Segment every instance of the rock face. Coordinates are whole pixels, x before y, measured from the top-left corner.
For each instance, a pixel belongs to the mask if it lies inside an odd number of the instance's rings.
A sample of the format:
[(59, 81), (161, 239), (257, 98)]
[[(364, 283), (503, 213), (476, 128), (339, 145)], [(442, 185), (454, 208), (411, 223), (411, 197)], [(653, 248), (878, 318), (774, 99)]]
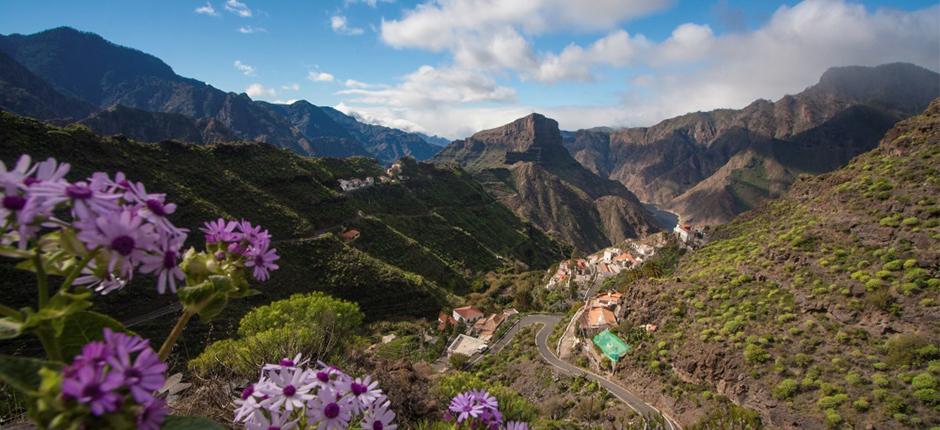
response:
[(142, 140), (184, 139), (189, 142), (212, 141), (227, 129), (235, 139), (265, 142), (305, 155), (340, 157), (357, 156), (375, 156), (388, 164), (404, 154), (420, 160), (430, 157), (436, 150), (417, 134), (390, 129), (382, 133), (361, 132), (374, 127), (337, 112), (313, 105), (304, 101), (283, 105), (254, 101), (248, 95), (221, 91), (203, 82), (179, 76), (166, 63), (151, 55), (111, 43), (97, 35), (63, 27), (29, 35), (0, 36), (0, 85), (4, 90), (0, 100), (0, 106), (13, 112), (46, 120), (78, 120), (95, 111), (121, 106), (145, 112), (181, 115), (189, 118), (201, 130), (184, 132), (178, 127), (167, 127), (166, 121), (180, 123), (179, 118), (154, 115), (149, 125), (143, 126), (123, 119), (143, 119), (141, 114), (126, 115), (129, 111), (117, 109), (86, 121), (103, 127), (100, 132), (130, 135)]
[(778, 197), (800, 173), (818, 174), (838, 168), (855, 156), (876, 146), (881, 136), (898, 120), (922, 111), (932, 99), (940, 94), (940, 74), (910, 64), (897, 63), (873, 67), (841, 67), (827, 70), (817, 84), (794, 96), (786, 96), (775, 102), (758, 100), (741, 110), (722, 109), (709, 112), (697, 112), (666, 120), (652, 127), (621, 129), (598, 128), (566, 133), (565, 145), (578, 161), (595, 173), (621, 182), (641, 199), (677, 211), (685, 220), (706, 224), (722, 223), (770, 198)]
[(432, 161), (439, 163), (456, 163), (473, 174), (493, 194), (516, 213), (542, 229), (582, 250), (591, 251), (631, 237), (636, 237), (657, 230), (656, 223), (634, 195), (619, 183), (599, 177), (580, 165), (562, 145), (562, 139), (557, 122), (538, 114), (532, 114), (501, 127), (479, 132), (467, 139), (456, 141), (441, 151)]

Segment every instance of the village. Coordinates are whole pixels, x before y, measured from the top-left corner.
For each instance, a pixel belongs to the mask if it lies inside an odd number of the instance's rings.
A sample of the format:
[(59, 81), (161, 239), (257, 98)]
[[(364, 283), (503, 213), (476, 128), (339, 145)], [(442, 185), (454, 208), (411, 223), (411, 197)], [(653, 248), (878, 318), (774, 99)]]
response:
[(378, 179), (371, 176), (360, 178), (338, 179), (340, 189), (345, 193), (349, 193), (373, 186), (377, 183), (397, 183), (408, 178), (402, 175), (403, 166), (401, 160), (386, 169), (385, 174), (378, 177)]
[[(555, 349), (561, 358), (571, 360), (584, 357), (598, 368), (611, 368), (633, 348), (618, 335), (620, 325), (627, 311), (622, 293), (615, 291), (599, 291), (604, 285), (604, 281), (626, 270), (633, 269), (651, 258), (672, 239), (682, 247), (693, 249), (705, 244), (705, 233), (702, 229), (679, 223), (671, 232), (649, 236), (642, 240), (627, 240), (617, 246), (608, 247), (585, 257), (564, 260), (547, 273), (544, 289), (575, 292), (584, 304), (574, 315), (569, 322)], [(437, 322), (438, 331), (443, 332), (456, 327), (456, 333), (446, 348), (446, 359), (458, 355), (472, 358), (482, 356), (498, 338), (497, 333), (503, 333), (507, 329), (499, 330), (504, 324), (511, 326), (515, 316), (520, 314), (514, 309), (508, 309), (487, 315), (473, 305), (454, 308), (451, 312), (441, 312)], [(636, 328), (649, 333), (654, 332), (659, 328), (654, 324), (647, 323)]]

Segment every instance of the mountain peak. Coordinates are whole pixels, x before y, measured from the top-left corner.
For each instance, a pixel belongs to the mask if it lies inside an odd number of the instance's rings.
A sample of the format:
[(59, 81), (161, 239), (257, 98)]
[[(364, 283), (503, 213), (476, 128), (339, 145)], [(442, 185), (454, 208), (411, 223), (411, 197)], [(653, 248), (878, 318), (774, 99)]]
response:
[(496, 145), (505, 146), (507, 151), (524, 152), (534, 147), (561, 147), (562, 141), (558, 123), (554, 120), (537, 113), (532, 113), (503, 126), (475, 133), (471, 139), (485, 142), (489, 145)]
[(817, 84), (807, 89), (806, 94), (813, 96), (821, 96), (859, 103), (870, 103), (910, 115), (920, 112), (940, 91), (940, 75), (934, 71), (909, 63), (890, 63), (872, 67), (855, 66), (832, 67), (825, 71)]

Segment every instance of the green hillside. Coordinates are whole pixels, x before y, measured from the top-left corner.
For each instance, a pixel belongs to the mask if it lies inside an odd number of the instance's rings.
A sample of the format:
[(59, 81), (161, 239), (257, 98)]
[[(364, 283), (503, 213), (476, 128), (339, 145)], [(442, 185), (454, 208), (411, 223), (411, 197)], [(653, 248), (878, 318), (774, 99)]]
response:
[[(448, 304), (450, 293), (463, 293), (472, 278), (482, 272), (518, 267), (544, 268), (561, 256), (558, 245), (499, 205), (463, 172), (411, 162), (405, 166), (410, 179), (346, 194), (340, 193), (337, 178), (376, 176), (384, 171), (376, 161), (360, 157), (345, 160), (302, 157), (285, 150), (254, 142), (195, 146), (171, 142), (143, 144), (116, 137), (102, 138), (79, 126), (59, 128), (0, 112), (0, 158), (9, 164), (24, 152), (38, 159), (50, 156), (73, 164), (71, 178), (81, 178), (96, 170), (125, 172), (130, 178), (144, 182), (149, 190), (168, 193), (168, 199), (180, 205), (173, 222), (198, 233), (189, 235), (192, 245), (202, 240), (197, 228), (203, 221), (219, 217), (244, 218), (270, 229), (281, 255), (281, 268), (261, 289), (262, 295), (233, 305), (216, 326), (227, 327), (250, 307), (302, 291), (320, 290), (359, 303), (369, 320), (403, 317), (429, 317)], [(97, 301), (120, 319), (130, 319), (175, 302), (175, 297), (155, 295), (147, 280), (136, 280), (130, 287)], [(1, 265), (6, 302), (16, 306), (32, 301), (32, 290), (13, 288), (28, 275)], [(137, 327), (140, 331), (162, 335), (172, 317), (161, 317)], [(346, 228), (360, 229), (359, 239), (345, 244), (334, 235)], [(212, 336), (225, 335), (226, 328)]]
[(715, 393), (761, 412), (765, 422), (775, 427), (826, 428), (929, 428), (940, 425), (940, 299), (940, 171), (940, 101), (935, 101), (924, 114), (903, 122), (887, 134), (879, 147), (854, 159), (846, 167), (822, 176), (800, 178), (785, 197), (716, 229), (708, 246), (686, 254), (669, 277), (622, 286), (628, 298), (627, 328), (651, 322), (660, 327), (652, 336), (636, 333), (637, 347), (619, 371), (621, 378), (652, 382), (679, 402), (674, 409), (691, 416)]

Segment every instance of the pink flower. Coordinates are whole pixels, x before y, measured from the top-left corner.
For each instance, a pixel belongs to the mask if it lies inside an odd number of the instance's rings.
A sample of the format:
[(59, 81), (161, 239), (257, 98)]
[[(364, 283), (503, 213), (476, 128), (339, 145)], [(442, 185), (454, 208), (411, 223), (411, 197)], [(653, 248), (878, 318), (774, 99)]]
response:
[(184, 280), (184, 274), (179, 266), (180, 258), (180, 252), (182, 245), (186, 238), (185, 234), (170, 236), (164, 234), (158, 241), (156, 245), (156, 252), (145, 254), (140, 257), (141, 264), (140, 271), (143, 273), (151, 273), (157, 275), (157, 290), (161, 295), (168, 289), (172, 292), (176, 293), (177, 281)]
[(158, 237), (153, 231), (153, 225), (143, 223), (144, 220), (130, 209), (126, 208), (120, 211), (107, 212), (96, 218), (93, 226), (81, 223), (78, 238), (91, 248), (100, 246), (110, 252), (107, 272), (112, 273), (118, 273), (120, 277), (129, 280), (133, 277), (134, 267), (148, 251), (155, 249)]
[(246, 267), (253, 269), (253, 277), (259, 281), (266, 281), (269, 277), (269, 271), (275, 270), (280, 267), (273, 262), (280, 258), (277, 254), (276, 249), (269, 249), (266, 243), (263, 247), (253, 248), (249, 249), (245, 264)]
[(233, 221), (227, 221), (222, 218), (217, 219), (219, 220), (206, 222), (200, 230), (205, 234), (206, 243), (213, 244), (220, 242), (230, 242), (236, 240), (238, 236), (233, 232), (237, 225), (237, 223)]

